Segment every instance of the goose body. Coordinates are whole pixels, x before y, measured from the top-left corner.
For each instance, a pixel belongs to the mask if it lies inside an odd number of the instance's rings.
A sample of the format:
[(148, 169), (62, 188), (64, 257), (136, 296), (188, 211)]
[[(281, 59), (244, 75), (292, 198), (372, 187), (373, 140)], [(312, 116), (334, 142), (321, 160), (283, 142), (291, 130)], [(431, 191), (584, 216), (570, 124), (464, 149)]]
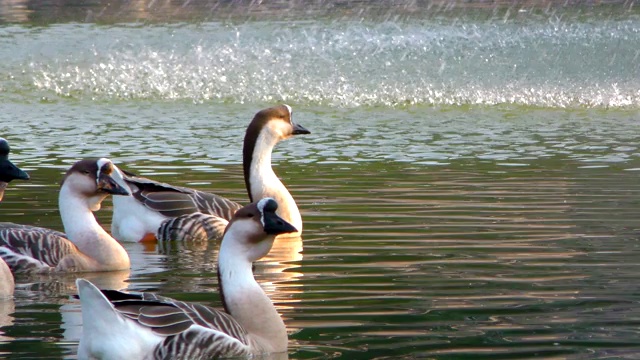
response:
[(199, 304), (180, 301), (147, 293), (130, 294), (109, 290), (100, 290), (88, 281), (77, 279), (78, 292), (82, 307), (83, 331), (78, 353), (79, 359), (208, 359), (212, 358), (260, 355), (286, 352), (288, 341), (285, 324), (272, 303), (253, 276), (252, 263), (267, 255), (273, 244), (276, 235), (295, 232), (295, 228), (276, 214), (277, 204), (274, 199), (266, 198), (238, 210), (227, 227), (223, 238), (218, 259), (218, 278), (225, 312)]
[[(6, 139), (0, 137), (0, 201), (2, 200), (4, 191), (9, 183), (10, 182), (15, 179), (29, 180), (28, 174), (13, 164), (8, 158), (10, 151), (10, 147)], [(0, 258), (0, 298), (13, 295), (15, 283), (9, 266)]]
[(67, 171), (61, 185), (59, 196), (59, 209), (66, 234), (54, 230), (32, 226), (9, 223), (0, 223), (0, 255), (13, 272), (42, 272), (57, 271), (61, 272), (80, 271), (107, 271), (128, 269), (130, 265), (129, 258), (124, 248), (102, 228), (92, 213), (100, 209), (102, 200), (110, 194), (129, 194), (128, 190), (111, 176), (114, 170), (114, 165), (108, 158), (79, 160)]
[[(124, 242), (133, 242), (160, 239), (170, 239), (176, 229), (187, 229), (179, 239), (186, 240), (206, 239), (212, 237), (219, 237), (230, 219), (237, 210), (241, 208), (241, 205), (218, 195), (159, 182), (132, 174), (120, 169), (120, 175), (131, 191), (133, 196), (114, 196), (113, 200), (112, 233), (115, 238)], [(207, 233), (208, 227), (200, 221), (205, 220), (213, 225), (213, 234)], [(210, 217), (201, 217), (202, 214), (212, 215)]]
[[(119, 241), (170, 240), (189, 240), (219, 238), (231, 217), (242, 206), (237, 203), (220, 196), (187, 188), (174, 186), (135, 176), (122, 171), (122, 176), (130, 187), (133, 197), (114, 196), (114, 209), (112, 221), (112, 233)], [(250, 201), (267, 197), (275, 198), (279, 205), (278, 214), (299, 230), (285, 236), (299, 236), (302, 230), (302, 219), (296, 203), (286, 187), (274, 172), (271, 163), (272, 150), (278, 142), (299, 134), (310, 134), (308, 130), (292, 121), (292, 109), (287, 104), (261, 110), (256, 114), (246, 130), (243, 146), (243, 168), (246, 186)]]

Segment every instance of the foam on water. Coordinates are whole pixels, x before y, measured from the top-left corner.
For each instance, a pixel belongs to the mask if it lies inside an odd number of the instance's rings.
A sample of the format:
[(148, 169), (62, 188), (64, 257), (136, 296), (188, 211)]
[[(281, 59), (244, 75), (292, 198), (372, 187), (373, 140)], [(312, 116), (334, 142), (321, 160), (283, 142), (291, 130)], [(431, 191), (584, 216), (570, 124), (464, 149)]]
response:
[(250, 22), (238, 25), (216, 23), (149, 26), (122, 26), (58, 25), (42, 29), (0, 28), (1, 53), (12, 59), (0, 67), (12, 76), (0, 80), (0, 87), (9, 92), (41, 93), (44, 98), (59, 96), (95, 100), (149, 99), (232, 102), (236, 103), (285, 101), (293, 103), (340, 107), (369, 106), (510, 104), (541, 107), (581, 107), (636, 108), (640, 106), (640, 23), (638, 19), (579, 21), (475, 22), (454, 20), (448, 21), (366, 23), (362, 22)]

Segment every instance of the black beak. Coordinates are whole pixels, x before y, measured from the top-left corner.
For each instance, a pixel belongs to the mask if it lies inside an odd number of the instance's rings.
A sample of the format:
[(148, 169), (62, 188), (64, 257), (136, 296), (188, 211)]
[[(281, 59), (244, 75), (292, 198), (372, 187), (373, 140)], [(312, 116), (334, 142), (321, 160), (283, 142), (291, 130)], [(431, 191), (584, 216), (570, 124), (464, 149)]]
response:
[(127, 196), (132, 195), (130, 191), (124, 187), (120, 185), (109, 175), (102, 173), (99, 174), (97, 185), (98, 183), (98, 189), (113, 195), (122, 195)]
[(305, 128), (302, 126), (296, 123), (294, 123), (293, 126), (293, 130), (292, 134), (294, 135), (305, 134), (310, 134), (310, 131)]
[(277, 235), (287, 233), (297, 232), (297, 229), (292, 225), (280, 217), (274, 212), (265, 212), (263, 216), (264, 224), (264, 229), (267, 234), (273, 235)]
[(0, 162), (0, 181), (6, 182), (10, 182), (10, 181), (15, 179), (26, 180), (31, 179), (27, 173), (20, 169), (7, 159), (2, 159)]

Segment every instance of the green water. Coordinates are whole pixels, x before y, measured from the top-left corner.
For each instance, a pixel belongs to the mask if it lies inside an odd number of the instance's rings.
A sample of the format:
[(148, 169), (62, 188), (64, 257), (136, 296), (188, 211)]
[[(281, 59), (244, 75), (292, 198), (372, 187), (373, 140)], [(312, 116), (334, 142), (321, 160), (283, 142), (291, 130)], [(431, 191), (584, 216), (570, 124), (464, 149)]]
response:
[[(290, 332), (289, 359), (485, 359), (530, 358), (567, 359), (638, 358), (640, 353), (638, 206), (640, 202), (640, 90), (640, 22), (632, 9), (598, 7), (551, 9), (514, 8), (510, 18), (501, 10), (479, 20), (472, 10), (450, 13), (441, 8), (434, 18), (404, 17), (357, 21), (351, 6), (332, 18), (278, 21), (136, 22), (137, 17), (118, 24), (86, 24), (69, 8), (63, 13), (75, 20), (33, 27), (35, 21), (0, 26), (0, 134), (12, 143), (12, 160), (31, 174), (32, 181), (12, 183), (2, 203), (2, 220), (62, 229), (57, 209), (57, 189), (64, 170), (80, 157), (107, 156), (128, 170), (166, 182), (215, 192), (246, 203), (240, 155), (244, 130), (255, 111), (284, 101), (294, 108), (294, 119), (313, 133), (279, 144), (274, 153), (275, 168), (299, 204), (305, 225), (302, 239), (277, 243), (269, 258), (256, 265), (256, 277), (277, 306)], [(75, 358), (81, 330), (80, 305), (74, 297), (76, 275), (42, 276), (18, 276), (15, 298), (0, 302), (0, 357), (11, 359), (40, 358)], [(125, 245), (132, 259), (131, 272), (82, 274), (102, 287), (156, 293), (220, 307), (215, 267), (218, 246), (173, 243), (159, 246)], [(109, 230), (111, 203), (108, 199), (96, 217)]]

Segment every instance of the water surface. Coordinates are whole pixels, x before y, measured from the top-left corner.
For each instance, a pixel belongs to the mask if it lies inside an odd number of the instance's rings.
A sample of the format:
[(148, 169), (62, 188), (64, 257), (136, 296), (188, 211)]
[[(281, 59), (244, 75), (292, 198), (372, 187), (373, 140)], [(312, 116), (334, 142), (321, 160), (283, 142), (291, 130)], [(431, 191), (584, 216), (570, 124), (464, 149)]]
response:
[[(244, 130), (255, 111), (284, 101), (294, 108), (294, 119), (313, 133), (279, 144), (273, 156), (276, 169), (298, 202), (306, 226), (302, 238), (277, 243), (268, 260), (256, 264), (256, 276), (284, 318), (290, 333), (289, 359), (532, 358), (637, 358), (640, 353), (639, 333), (638, 248), (640, 77), (640, 21), (629, 8), (586, 7), (535, 9), (523, 5), (504, 17), (508, 8), (480, 15), (470, 10), (424, 17), (410, 16), (361, 18), (343, 10), (340, 16), (284, 20), (227, 18), (193, 22), (136, 21), (110, 22), (54, 21), (43, 26), (17, 21), (0, 26), (0, 128), (13, 147), (12, 160), (30, 172), (32, 181), (12, 183), (2, 204), (2, 220), (63, 229), (56, 209), (58, 184), (64, 170), (80, 157), (107, 156), (127, 169), (155, 179), (218, 193), (246, 203), (240, 155)], [(75, 358), (81, 330), (80, 303), (74, 298), (76, 274), (49, 276), (18, 276), (15, 298), (0, 303), (0, 355), (6, 358)], [(157, 246), (125, 244), (132, 258), (131, 271), (81, 275), (106, 288), (152, 292), (221, 307), (215, 270), (218, 246), (174, 243)], [(109, 229), (111, 204), (108, 199), (96, 216)]]

